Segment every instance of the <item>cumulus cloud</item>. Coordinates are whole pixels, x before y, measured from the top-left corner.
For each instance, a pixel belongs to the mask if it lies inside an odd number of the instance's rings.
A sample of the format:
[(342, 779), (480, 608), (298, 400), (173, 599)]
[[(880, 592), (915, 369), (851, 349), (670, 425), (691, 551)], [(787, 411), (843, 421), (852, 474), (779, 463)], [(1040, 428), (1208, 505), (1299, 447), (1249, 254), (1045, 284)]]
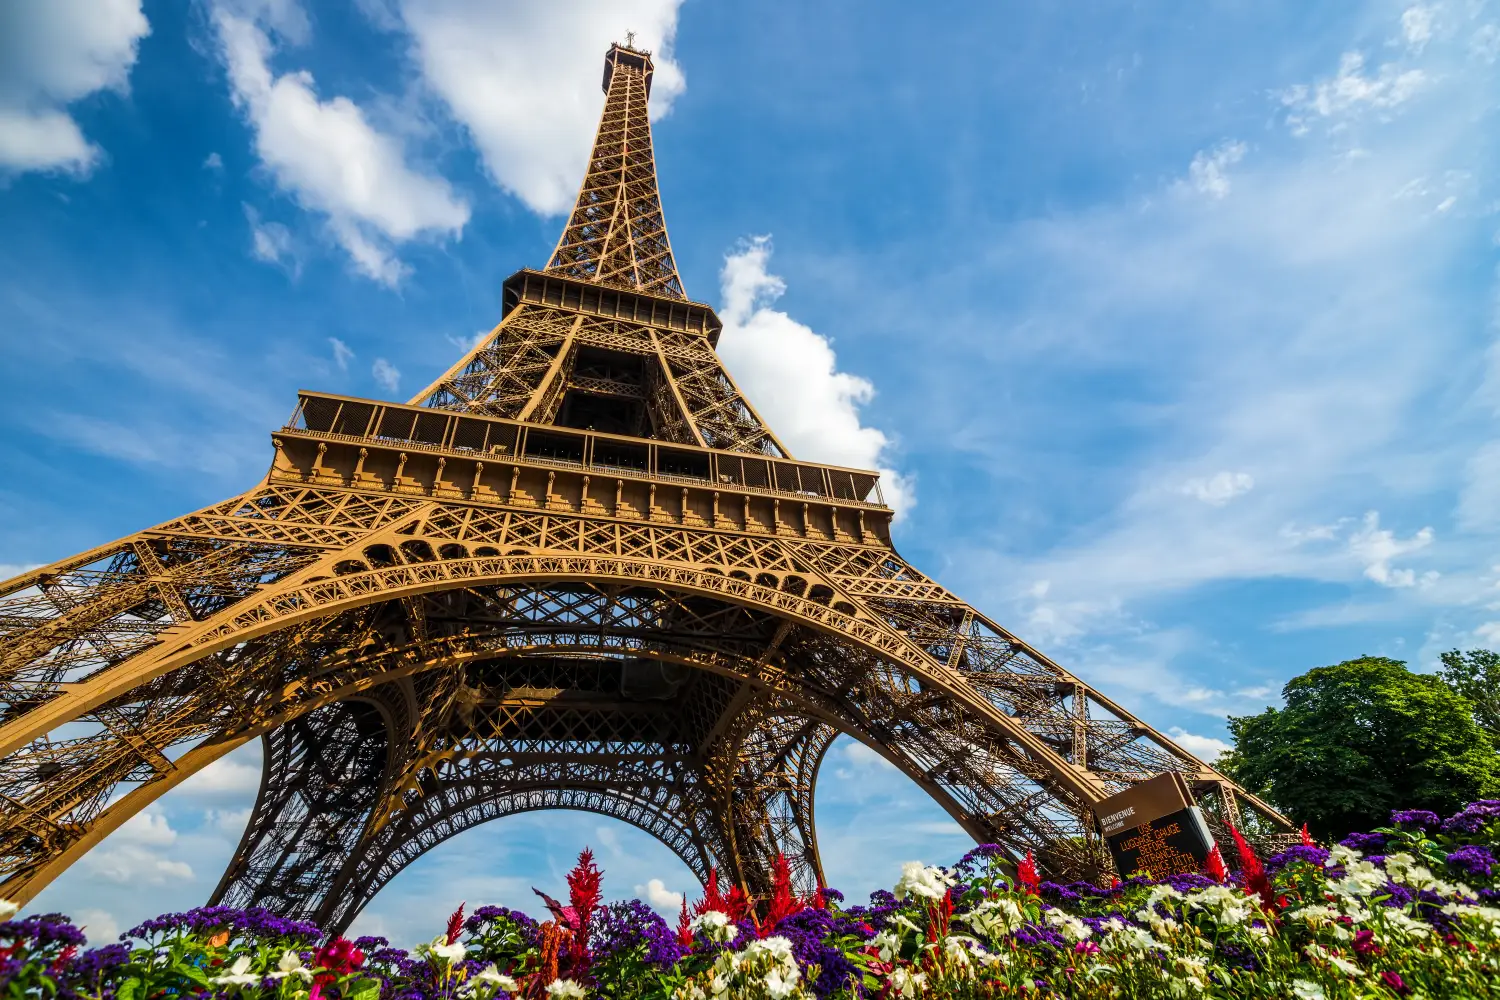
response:
[(394, 392), (398, 390), (401, 373), (396, 367), (384, 358), (377, 358), (372, 367), (372, 375), (378, 384), (389, 391)]
[(1211, 150), (1204, 150), (1196, 154), (1189, 168), (1189, 184), (1199, 193), (1216, 200), (1222, 199), (1230, 193), (1231, 185), (1226, 170), (1244, 158), (1247, 148), (1246, 143), (1226, 141)]
[(191, 881), (195, 874), (188, 863), (163, 857), (148, 849), (135, 845), (125, 845), (114, 849), (94, 850), (85, 856), (84, 862), (93, 876), (118, 884), (152, 886), (177, 881)]
[(301, 9), (290, 3), (272, 3), (245, 13), (223, 4), (215, 8), (213, 17), (234, 100), (254, 130), (256, 152), (279, 186), (306, 209), (325, 216), (331, 236), (346, 250), (358, 271), (386, 285), (396, 285), (407, 270), (395, 255), (395, 244), (418, 238), (436, 238), (461, 232), (469, 217), (469, 209), (442, 177), (410, 166), (400, 140), (373, 127), (360, 107), (346, 97), (319, 98), (312, 75), (304, 70), (276, 75), (269, 64), (274, 51), (273, 36), (285, 39), (305, 31), (305, 23), (288, 12)]
[(839, 371), (831, 341), (772, 305), (786, 291), (784, 281), (766, 270), (773, 250), (769, 236), (748, 240), (726, 257), (721, 278), (723, 332), (718, 349), (732, 375), (773, 430), (797, 457), (834, 464), (880, 470), (884, 498), (899, 514), (912, 508), (916, 500), (910, 482), (888, 466), (890, 441), (881, 430), (863, 425), (859, 408), (874, 398), (874, 386), (862, 377)]
[(1182, 486), (1182, 492), (1187, 495), (1213, 506), (1222, 506), (1254, 488), (1254, 478), (1247, 473), (1222, 471), (1211, 477), (1190, 479)]
[(186, 780), (177, 794), (184, 797), (209, 796), (227, 796), (254, 793), (259, 787), (261, 779), (261, 767), (241, 762), (230, 757), (225, 757), (214, 761)]
[(252, 812), (252, 807), (248, 806), (237, 810), (209, 809), (204, 812), (205, 823), (210, 827), (220, 832), (236, 836), (243, 834), (248, 823)]
[(661, 878), (651, 878), (646, 884), (635, 886), (635, 892), (654, 908), (660, 911), (671, 913), (679, 913), (683, 898), (683, 893), (670, 891)]
[(179, 833), (169, 825), (166, 815), (147, 809), (130, 818), (102, 846), (86, 855), (84, 861), (90, 872), (99, 878), (120, 884), (141, 885), (158, 885), (171, 881), (189, 880), (194, 877), (191, 867), (185, 862), (161, 855), (157, 849), (171, 847), (176, 843)]
[(425, 84), (441, 98), (454, 118), (468, 130), (494, 180), (538, 213), (558, 213), (570, 208), (586, 165), (591, 140), (604, 99), (599, 86), (603, 55), (612, 41), (624, 41), (627, 30), (636, 32), (635, 45), (652, 50), (655, 69), (651, 97), (652, 117), (664, 116), (686, 85), (683, 73), (671, 55), (681, 0), (572, 0), (566, 3), (536, 3), (525, 0), (363, 0), (360, 5), (378, 27), (405, 30)]
[(1179, 727), (1173, 726), (1168, 733), (1172, 740), (1189, 753), (1210, 764), (1214, 763), (1220, 755), (1232, 749), (1230, 744), (1216, 738), (1193, 734)]
[[(1351, 535), (1348, 542), (1350, 551), (1364, 565), (1364, 575), (1369, 579), (1386, 587), (1403, 588), (1415, 586), (1418, 581), (1414, 570), (1394, 568), (1391, 564), (1394, 559), (1422, 550), (1432, 543), (1434, 535), (1431, 527), (1424, 527), (1406, 540), (1397, 539), (1392, 530), (1379, 528), (1379, 513), (1371, 510), (1365, 516), (1362, 526)], [(1428, 575), (1427, 580), (1436, 578)]]
[(90, 943), (97, 942), (99, 946), (117, 941), (122, 929), (115, 917), (107, 911), (97, 908), (85, 908), (72, 914), (77, 926), (86, 932)]
[(172, 828), (166, 816), (151, 810), (143, 810), (124, 822), (114, 836), (114, 842), (154, 847), (169, 846), (176, 842), (178, 835), (176, 830)]
[(126, 91), (129, 72), (136, 60), (140, 41), (151, 30), (140, 0), (49, 0), (27, 3), (6, 3), (0, 11), (0, 168), (13, 171), (62, 170), (85, 176), (102, 155), (67, 111), (66, 106), (99, 90)]

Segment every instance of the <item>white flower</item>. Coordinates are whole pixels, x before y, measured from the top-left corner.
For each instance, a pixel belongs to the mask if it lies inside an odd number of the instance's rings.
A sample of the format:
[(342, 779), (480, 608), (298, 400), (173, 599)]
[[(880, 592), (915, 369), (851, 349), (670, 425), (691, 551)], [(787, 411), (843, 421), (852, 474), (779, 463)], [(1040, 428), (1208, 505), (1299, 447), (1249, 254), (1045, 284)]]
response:
[(1424, 922), (1414, 919), (1401, 910), (1392, 908), (1386, 912), (1385, 919), (1388, 926), (1398, 931), (1409, 940), (1416, 940), (1430, 936), (1432, 932), (1432, 928)]
[(1051, 909), (1044, 912), (1043, 916), (1046, 923), (1060, 931), (1064, 937), (1075, 942), (1085, 940), (1092, 934), (1092, 930), (1081, 920), (1059, 909)]
[(6, 899), (0, 899), (0, 920), (7, 920), (16, 913), (17, 913), (21, 905)]
[(1180, 900), (1184, 898), (1183, 894), (1169, 884), (1160, 884), (1153, 887), (1150, 891), (1144, 905), (1149, 908), (1165, 900)]
[(889, 982), (892, 989), (898, 996), (909, 999), (917, 996), (924, 989), (926, 978), (925, 973), (913, 972), (905, 968), (897, 968), (890, 973)]
[(800, 973), (795, 969), (791, 970), (790, 974), (784, 974), (780, 969), (773, 969), (766, 974), (764, 982), (768, 996), (773, 1000), (782, 1000), (793, 995), (796, 991)]
[(881, 961), (890, 962), (899, 953), (901, 944), (900, 937), (888, 930), (880, 931), (869, 943), (876, 949)]
[(908, 862), (903, 865), (902, 875), (894, 887), (894, 894), (898, 900), (904, 900), (909, 894), (934, 899), (942, 898), (954, 881), (941, 868), (925, 866), (919, 862)]
[(211, 983), (221, 985), (242, 986), (259, 983), (263, 979), (261, 975), (248, 972), (251, 962), (251, 957), (242, 955), (232, 964), (228, 973), (211, 979)]
[(968, 923), (982, 934), (993, 939), (1018, 930), (1026, 921), (1026, 916), (1017, 903), (1008, 897), (981, 902), (968, 912), (957, 917)]
[(1335, 844), (1330, 850), (1328, 858), (1325, 863), (1325, 867), (1341, 867), (1360, 860), (1362, 856), (1360, 852), (1347, 847), (1341, 844)]
[(896, 914), (889, 919), (888, 923), (901, 929), (909, 931), (917, 935), (922, 935), (924, 930), (908, 918), (900, 914)]
[(1246, 923), (1253, 915), (1249, 898), (1226, 886), (1216, 885), (1198, 891), (1187, 896), (1185, 900), (1188, 906), (1212, 911), (1217, 922), (1222, 926), (1235, 926)]
[(574, 980), (560, 978), (555, 980), (546, 987), (547, 994), (555, 1000), (583, 1000), (586, 996), (584, 988)]
[(1112, 928), (1102, 943), (1101, 948), (1113, 951), (1136, 951), (1161, 950), (1164, 946), (1146, 929), (1122, 924), (1117, 928)]
[(710, 910), (693, 919), (689, 926), (693, 932), (700, 933), (711, 942), (726, 943), (734, 940), (739, 932), (739, 928), (730, 922), (728, 915), (720, 911)]
[(943, 941), (942, 946), (944, 956), (952, 970), (960, 973), (967, 974), (971, 972), (972, 962), (969, 950), (965, 943), (965, 939), (958, 936), (949, 936)]
[(482, 987), (491, 987), (496, 991), (503, 991), (509, 994), (515, 994), (519, 987), (512, 977), (499, 973), (496, 965), (492, 963), (471, 978), (465, 985), (461, 992), (466, 995), (476, 992)]
[(1291, 985), (1296, 1000), (1326, 1000), (1326, 994), (1320, 985), (1304, 980), (1294, 980)]
[(463, 960), (467, 954), (466, 946), (460, 942), (448, 943), (446, 935), (440, 935), (422, 949), (449, 965)]
[(312, 972), (304, 966), (298, 953), (291, 950), (286, 950), (278, 962), (277, 971), (270, 974), (270, 978), (281, 979), (290, 976), (295, 976), (310, 982), (314, 977)]

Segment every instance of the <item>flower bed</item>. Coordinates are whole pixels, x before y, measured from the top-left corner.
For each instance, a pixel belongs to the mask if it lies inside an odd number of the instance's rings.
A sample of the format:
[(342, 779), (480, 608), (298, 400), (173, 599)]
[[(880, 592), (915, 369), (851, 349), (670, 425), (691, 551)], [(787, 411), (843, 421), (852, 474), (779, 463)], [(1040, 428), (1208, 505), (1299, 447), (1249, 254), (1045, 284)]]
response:
[(511, 909), (484, 906), (465, 919), (462, 906), (441, 934), (407, 952), (379, 938), (329, 939), (314, 926), (261, 911), (208, 907), (147, 921), (112, 944), (84, 952), (82, 932), (57, 915), (0, 922), (0, 978), (9, 996), (146, 1000), (203, 996), (290, 1000), (566, 1000), (585, 997), (786, 1000), (815, 997), (945, 998), (1038, 997), (1115, 998), (1251, 997), (1332, 1000), (1373, 997), (1500, 998), (1500, 802), (1487, 799), (1445, 820), (1423, 811), (1396, 812), (1390, 827), (1351, 836), (1330, 849), (1305, 842), (1262, 861), (1240, 840), (1239, 872), (1178, 875), (1162, 880), (1141, 874), (1110, 886), (1040, 882), (1027, 862), (1012, 882), (1003, 875), (999, 848), (981, 845), (950, 869), (907, 865), (893, 892), (875, 892), (868, 905), (845, 906), (835, 890), (798, 900), (780, 859), (773, 893), (754, 904), (737, 889), (724, 893), (712, 877), (703, 898), (672, 925), (637, 900), (602, 905), (602, 874), (586, 851), (569, 877), (568, 904), (543, 897), (550, 916), (541, 922)]

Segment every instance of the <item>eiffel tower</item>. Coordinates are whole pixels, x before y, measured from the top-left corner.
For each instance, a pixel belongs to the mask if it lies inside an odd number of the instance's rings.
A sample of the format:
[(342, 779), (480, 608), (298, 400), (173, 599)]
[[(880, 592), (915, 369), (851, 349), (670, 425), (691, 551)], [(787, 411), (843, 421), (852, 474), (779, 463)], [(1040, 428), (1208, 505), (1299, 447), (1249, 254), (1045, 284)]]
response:
[(500, 325), (409, 404), (302, 391), (263, 481), (232, 499), (9, 580), (0, 593), (0, 896), (24, 902), (139, 810), (248, 741), (262, 740), (265, 766), (257, 802), (214, 901), (267, 907), (341, 930), (406, 865), (446, 839), (485, 821), (541, 808), (587, 810), (631, 823), (669, 846), (701, 880), (714, 867), (753, 894), (765, 891), (774, 857), (783, 851), (803, 891), (823, 882), (813, 815), (816, 776), (832, 741), (842, 732), (873, 749), (934, 798), (967, 833), (1062, 877), (1097, 873), (1109, 865), (1089, 805), (1158, 772), (1181, 772), (1220, 833), (1229, 822), (1270, 834), (1288, 827), (1273, 809), (906, 563), (894, 548), (877, 474), (794, 459), (737, 386), (714, 351), (722, 325), (712, 309), (685, 296), (660, 206), (647, 104), (654, 70), (649, 52), (616, 43), (604, 58), (605, 106), (580, 194), (548, 266), (506, 279)]

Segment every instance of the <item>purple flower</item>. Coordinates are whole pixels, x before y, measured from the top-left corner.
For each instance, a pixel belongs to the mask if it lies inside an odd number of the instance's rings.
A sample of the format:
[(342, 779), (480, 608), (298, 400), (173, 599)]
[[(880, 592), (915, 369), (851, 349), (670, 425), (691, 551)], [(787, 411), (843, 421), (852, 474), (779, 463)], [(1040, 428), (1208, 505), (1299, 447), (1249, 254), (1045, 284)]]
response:
[(616, 902), (604, 907), (594, 919), (591, 934), (591, 946), (597, 961), (606, 961), (623, 952), (644, 946), (646, 962), (660, 969), (667, 969), (676, 964), (687, 952), (677, 941), (675, 932), (663, 918), (640, 900), (631, 900), (626, 902)]
[(1471, 876), (1490, 876), (1498, 862), (1489, 848), (1478, 845), (1467, 845), (1447, 855), (1447, 863)]
[(1447, 833), (1477, 834), (1489, 823), (1500, 820), (1500, 800), (1480, 800), (1467, 804), (1463, 810), (1442, 822), (1442, 830)]
[(1384, 849), (1386, 842), (1386, 835), (1379, 833), (1362, 833), (1356, 832), (1350, 834), (1340, 842), (1341, 846), (1364, 853)]
[(1428, 810), (1414, 809), (1416, 810), (1396, 810), (1391, 813), (1390, 822), (1392, 826), (1404, 826), (1426, 831), (1436, 829), (1441, 822), (1437, 814)]
[(1329, 856), (1329, 850), (1316, 846), (1296, 845), (1268, 858), (1263, 864), (1268, 873), (1275, 874), (1282, 871), (1294, 863), (1301, 862), (1311, 865), (1320, 870), (1322, 869)]
[(0, 922), (0, 939), (28, 942), (37, 947), (53, 944), (80, 946), (86, 943), (86, 937), (80, 929), (71, 924), (68, 918), (60, 914), (32, 915), (22, 920)]

